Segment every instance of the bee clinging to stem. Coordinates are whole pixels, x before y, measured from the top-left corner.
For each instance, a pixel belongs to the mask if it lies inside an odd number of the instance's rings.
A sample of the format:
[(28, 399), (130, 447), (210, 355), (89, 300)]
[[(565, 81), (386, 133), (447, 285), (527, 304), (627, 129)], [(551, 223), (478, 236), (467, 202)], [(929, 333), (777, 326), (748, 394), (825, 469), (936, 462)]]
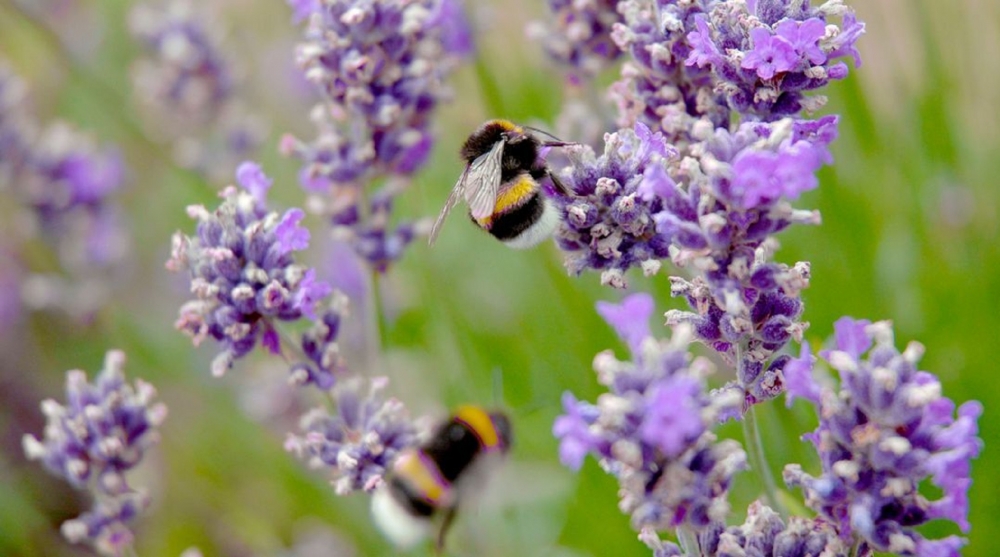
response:
[(459, 503), (467, 498), (469, 492), (482, 488), (483, 476), (494, 461), (508, 452), (512, 441), (511, 421), (504, 413), (496, 411), (491, 412), (473, 404), (459, 407), (451, 417), (440, 425), (426, 443), (401, 453), (396, 459), (383, 485), (375, 491), (372, 501), (372, 514), (377, 525), (400, 550), (412, 547), (430, 533), (436, 520), (439, 524), (437, 531), (436, 547), (440, 551), (449, 528), (454, 519)]
[(546, 195), (540, 182), (548, 176), (556, 190), (567, 196), (570, 192), (547, 167), (539, 152), (541, 148), (576, 145), (560, 141), (541, 141), (532, 132), (546, 133), (526, 126), (520, 126), (506, 120), (489, 120), (472, 133), (461, 148), (461, 155), (467, 165), (432, 228), (428, 242), (433, 244), (448, 214), (461, 199), (468, 203), (472, 222), (512, 248), (526, 248), (535, 246), (550, 236), (559, 222), (558, 210)]

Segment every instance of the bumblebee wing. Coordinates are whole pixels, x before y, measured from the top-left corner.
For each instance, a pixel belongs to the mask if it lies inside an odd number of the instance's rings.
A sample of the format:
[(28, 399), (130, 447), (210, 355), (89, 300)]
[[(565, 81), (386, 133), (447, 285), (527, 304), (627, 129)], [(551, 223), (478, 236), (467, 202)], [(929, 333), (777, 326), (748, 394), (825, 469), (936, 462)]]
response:
[(473, 218), (480, 219), (490, 216), (493, 212), (495, 206), (501, 179), (502, 159), (505, 141), (501, 140), (496, 142), (490, 151), (475, 160), (470, 164), (466, 188), (466, 198)]
[(429, 245), (433, 245), (442, 227), (444, 220), (462, 197), (462, 195), (466, 188), (466, 182), (473, 165), (469, 165), (463, 172), (455, 186), (453, 188), (445, 204), (434, 223), (430, 232), (428, 241)]

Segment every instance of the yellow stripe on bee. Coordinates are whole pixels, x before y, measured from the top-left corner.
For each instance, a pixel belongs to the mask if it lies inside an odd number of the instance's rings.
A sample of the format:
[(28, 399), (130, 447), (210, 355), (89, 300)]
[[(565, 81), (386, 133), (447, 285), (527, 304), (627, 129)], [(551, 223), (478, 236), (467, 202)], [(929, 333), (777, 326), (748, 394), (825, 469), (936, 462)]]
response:
[(491, 449), (499, 446), (499, 435), (489, 414), (479, 407), (470, 405), (466, 405), (458, 408), (454, 418), (467, 425), (480, 441), (482, 445), (485, 449)]
[(439, 504), (448, 492), (447, 482), (442, 478), (433, 463), (417, 451), (408, 451), (398, 457), (395, 466), (396, 471), (400, 477), (409, 482), (419, 495), (433, 505)]
[(502, 213), (508, 209), (522, 201), (532, 193), (537, 186), (533, 178), (528, 175), (524, 175), (515, 183), (500, 192), (495, 203), (494, 214)]
[(505, 131), (522, 133), (523, 131), (521, 127), (507, 120), (501, 119), (496, 119), (491, 122), (501, 126)]

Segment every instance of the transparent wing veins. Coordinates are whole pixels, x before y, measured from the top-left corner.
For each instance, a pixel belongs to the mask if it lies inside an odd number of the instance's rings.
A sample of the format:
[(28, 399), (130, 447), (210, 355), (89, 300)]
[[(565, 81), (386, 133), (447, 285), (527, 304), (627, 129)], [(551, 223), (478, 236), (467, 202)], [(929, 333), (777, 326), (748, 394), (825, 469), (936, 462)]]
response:
[(478, 220), (490, 216), (493, 212), (495, 206), (501, 179), (502, 159), (505, 141), (498, 141), (488, 153), (476, 159), (470, 166), (468, 182), (466, 189), (466, 199), (469, 205), (472, 216)]

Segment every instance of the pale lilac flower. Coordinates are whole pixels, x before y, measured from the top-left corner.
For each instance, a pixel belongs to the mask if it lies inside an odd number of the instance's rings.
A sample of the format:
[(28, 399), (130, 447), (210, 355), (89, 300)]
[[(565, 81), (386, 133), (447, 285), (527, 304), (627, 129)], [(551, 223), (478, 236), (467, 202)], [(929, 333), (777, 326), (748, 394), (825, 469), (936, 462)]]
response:
[(286, 450), (307, 461), (311, 467), (330, 470), (337, 494), (343, 495), (360, 490), (371, 491), (378, 487), (396, 455), (417, 443), (416, 431), (402, 403), (394, 398), (385, 399), (382, 393), (388, 382), (383, 376), (369, 380), (355, 378), (339, 383), (333, 390), (337, 411), (332, 415), (323, 408), (316, 408), (304, 415), (300, 421), (301, 436), (289, 434), (285, 444)]
[(41, 461), (50, 472), (64, 479), (77, 488), (89, 490), (95, 496), (95, 505), (91, 511), (63, 523), (61, 532), (72, 543), (87, 542), (103, 555), (120, 556), (124, 548), (132, 544), (132, 534), (127, 525), (148, 505), (148, 497), (128, 484), (126, 474), (140, 463), (145, 453), (160, 440), (158, 430), (168, 411), (163, 403), (154, 403), (155, 388), (139, 379), (134, 387), (125, 382), (124, 372), (125, 354), (119, 351), (108, 351), (102, 371), (91, 384), (83, 371), (75, 370), (67, 372), (66, 395), (67, 401), (64, 406), (51, 399), (42, 402), (41, 407), (47, 419), (44, 435), (41, 439), (29, 434), (23, 436), (24, 451), (29, 459)]
[(753, 49), (746, 53), (741, 63), (742, 68), (756, 71), (757, 75), (762, 79), (771, 79), (777, 74), (787, 72), (796, 67), (799, 61), (799, 56), (796, 52), (794, 46), (783, 37), (772, 35), (769, 30), (761, 28), (750, 29), (750, 39), (753, 45)]
[(192, 278), (191, 289), (196, 298), (182, 305), (176, 327), (192, 336), (196, 345), (209, 335), (222, 344), (222, 351), (212, 363), (212, 372), (217, 375), (224, 373), (236, 359), (248, 353), (261, 339), (272, 351), (279, 346), (274, 328), (277, 321), (294, 321), (304, 316), (312, 316), (315, 304), (332, 291), (329, 285), (316, 279), (313, 271), (295, 262), (291, 252), (307, 247), (309, 232), (297, 224), (304, 214), (299, 209), (290, 209), (282, 218), (266, 206), (266, 188), (270, 182), (255, 163), (246, 162), (236, 174), (243, 191), (231, 186), (222, 191), (222, 205), (212, 212), (201, 206), (189, 206), (188, 213), (199, 221), (195, 238), (179, 232), (174, 235), (172, 255), (166, 266), (173, 271), (188, 270)]
[(548, 0), (549, 13), (547, 20), (532, 22), (527, 29), (528, 37), (540, 42), (550, 57), (569, 70), (569, 80), (575, 83), (594, 78), (599, 72), (613, 64), (622, 55), (621, 51), (611, 38), (611, 27), (620, 20), (615, 0)]
[[(955, 403), (941, 395), (941, 385), (932, 374), (916, 369), (924, 347), (912, 341), (901, 354), (894, 346), (892, 328), (888, 322), (871, 323), (845, 318), (836, 323), (836, 348), (820, 352), (823, 359), (841, 374), (839, 390), (824, 389), (816, 406), (821, 420), (817, 431), (804, 437), (813, 443), (819, 454), (823, 470), (819, 476), (808, 475), (798, 464), (787, 465), (784, 474), (787, 485), (804, 490), (807, 505), (831, 523), (844, 539), (853, 539), (876, 551), (926, 556), (935, 555), (956, 556), (964, 540), (954, 536), (938, 540), (927, 540), (913, 528), (936, 518), (955, 522), (963, 532), (968, 532), (968, 491), (971, 485), (970, 461), (978, 455), (983, 445), (977, 434), (982, 405), (975, 401), (966, 402), (955, 411)], [(930, 499), (919, 490), (927, 479), (943, 494), (937, 499)]]
[[(610, 389), (594, 404), (577, 401), (569, 392), (562, 397), (566, 414), (557, 418), (553, 431), (560, 440), (560, 458), (568, 467), (578, 468), (585, 454), (592, 454), (606, 471), (616, 477), (620, 484), (620, 508), (630, 516), (635, 530), (672, 528), (682, 525), (700, 529), (724, 518), (728, 510), (726, 494), (733, 475), (746, 467), (746, 455), (735, 441), (717, 441), (709, 430), (716, 424), (720, 414), (740, 406), (740, 397), (709, 397), (705, 387), (705, 377), (711, 370), (711, 364), (701, 358), (692, 361), (687, 351), (689, 334), (683, 326), (676, 329), (671, 341), (659, 341), (647, 335), (632, 361), (619, 361), (608, 351), (598, 354), (593, 362), (599, 381)], [(643, 316), (636, 312), (635, 319), (646, 322), (652, 311), (650, 306)], [(627, 298), (623, 305), (631, 305), (632, 300)]]

